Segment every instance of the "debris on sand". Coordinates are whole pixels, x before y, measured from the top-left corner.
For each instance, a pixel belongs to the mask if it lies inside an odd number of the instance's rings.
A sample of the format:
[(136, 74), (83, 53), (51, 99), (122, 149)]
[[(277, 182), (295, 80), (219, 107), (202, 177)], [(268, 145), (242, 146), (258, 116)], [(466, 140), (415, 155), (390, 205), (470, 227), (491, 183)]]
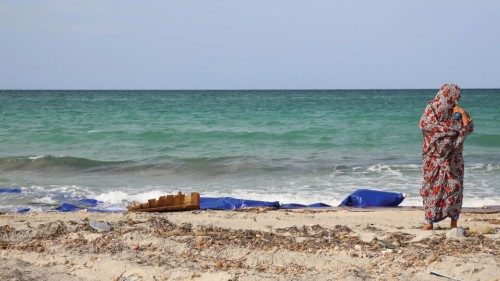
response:
[(91, 219), (89, 223), (90, 227), (99, 232), (108, 232), (111, 230), (111, 226), (105, 222), (98, 221), (92, 220)]
[(453, 228), (446, 232), (446, 238), (449, 240), (461, 240), (466, 238), (464, 234), (464, 229), (459, 227), (455, 228)]

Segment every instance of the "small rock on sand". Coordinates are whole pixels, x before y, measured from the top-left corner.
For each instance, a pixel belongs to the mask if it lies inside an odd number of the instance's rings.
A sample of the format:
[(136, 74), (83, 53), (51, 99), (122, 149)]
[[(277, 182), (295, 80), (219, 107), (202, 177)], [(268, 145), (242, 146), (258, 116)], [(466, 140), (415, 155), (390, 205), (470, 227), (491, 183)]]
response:
[(466, 238), (464, 234), (464, 229), (459, 227), (457, 228), (453, 228), (446, 233), (446, 238), (449, 240), (461, 240), (465, 238)]

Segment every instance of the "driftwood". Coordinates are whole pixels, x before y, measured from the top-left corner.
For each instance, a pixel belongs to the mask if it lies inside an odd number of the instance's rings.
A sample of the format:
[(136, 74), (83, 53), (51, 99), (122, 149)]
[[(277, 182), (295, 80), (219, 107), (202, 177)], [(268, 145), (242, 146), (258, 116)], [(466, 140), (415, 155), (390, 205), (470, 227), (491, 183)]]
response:
[(149, 199), (147, 203), (141, 203), (133, 202), (127, 207), (128, 211), (139, 212), (164, 212), (183, 211), (196, 210), (200, 208), (200, 196), (198, 192), (194, 192), (189, 195), (185, 195), (180, 192), (176, 195), (161, 196), (157, 199)]

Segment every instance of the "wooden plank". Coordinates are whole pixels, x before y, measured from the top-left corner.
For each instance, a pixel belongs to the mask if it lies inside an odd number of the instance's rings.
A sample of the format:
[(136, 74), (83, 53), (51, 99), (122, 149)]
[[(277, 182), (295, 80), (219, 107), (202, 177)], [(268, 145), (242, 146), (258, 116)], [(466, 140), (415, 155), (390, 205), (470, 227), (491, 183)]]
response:
[(178, 211), (184, 211), (195, 210), (199, 209), (199, 206), (197, 205), (182, 205), (178, 206), (168, 206), (151, 208), (137, 209), (129, 209), (129, 211), (138, 212), (159, 212)]
[(148, 206), (149, 208), (153, 208), (156, 207), (157, 203), (156, 205), (156, 199), (149, 199), (148, 202)]
[(177, 195), (173, 196), (173, 206), (176, 206), (183, 205), (183, 194), (179, 192)]
[(200, 208), (199, 204), (200, 200), (199, 197), (199, 193), (195, 192), (188, 196), (180, 192), (176, 195), (161, 196), (157, 199), (149, 199), (147, 203), (135, 203), (127, 207), (129, 211), (140, 212), (159, 212), (182, 211), (195, 210)]
[(160, 196), (158, 200), (157, 206), (166, 206), (166, 196)]
[(200, 205), (200, 194), (196, 192), (192, 192), (191, 195), (191, 204), (196, 205)]
[(174, 204), (174, 196), (172, 195), (168, 195), (167, 197), (166, 206), (173, 206)]

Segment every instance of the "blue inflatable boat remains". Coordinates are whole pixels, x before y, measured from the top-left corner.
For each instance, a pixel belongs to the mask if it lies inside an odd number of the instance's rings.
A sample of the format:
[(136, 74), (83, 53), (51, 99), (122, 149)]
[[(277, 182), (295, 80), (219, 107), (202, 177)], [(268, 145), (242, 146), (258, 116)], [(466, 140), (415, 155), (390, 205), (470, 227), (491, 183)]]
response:
[(0, 193), (21, 193), (21, 189), (19, 188), (8, 188), (0, 187)]
[(277, 201), (270, 202), (253, 200), (238, 199), (230, 197), (221, 197), (217, 198), (209, 197), (200, 197), (200, 209), (203, 210), (211, 209), (212, 210), (231, 210), (245, 208), (266, 207), (275, 208), (279, 208), (280, 206), (279, 202)]
[(77, 201), (79, 204), (85, 207), (95, 207), (99, 204), (104, 203), (95, 199), (87, 198), (82, 198)]
[[(240, 199), (229, 197), (200, 197), (200, 210), (232, 210), (246, 208), (257, 208), (262, 207), (266, 208), (283, 209), (319, 208), (332, 207), (323, 203), (316, 203), (307, 205), (294, 203), (282, 204), (278, 201), (265, 201)], [(380, 191), (367, 189), (359, 189), (348, 196), (341, 202), (340, 206), (355, 207), (363, 208), (368, 207), (396, 207), (404, 200), (405, 196), (401, 193)], [(90, 212), (101, 212), (105, 213), (124, 212), (128, 211), (123, 206), (109, 205), (95, 199), (69, 195), (62, 193), (60, 194), (53, 194), (53, 197), (58, 199), (61, 203), (58, 207), (51, 209), (61, 212), (72, 212), (84, 209)], [(0, 188), (0, 193), (21, 193), (21, 188)], [(24, 207), (18, 207), (12, 212), (24, 213), (30, 211), (30, 208)]]
[(240, 199), (229, 197), (220, 197), (216, 198), (212, 197), (200, 197), (200, 209), (205, 210), (232, 210), (244, 208), (250, 208), (263, 207), (281, 209), (287, 209), (310, 208), (317, 208), (330, 207), (332, 206), (322, 203), (316, 203), (308, 205), (299, 204), (295, 203), (285, 204), (280, 204), (279, 201), (262, 201), (254, 200)]
[[(89, 198), (78, 197), (62, 196), (61, 198), (63, 202), (60, 206), (59, 206), (54, 209), (61, 212), (68, 212), (79, 211), (77, 210), (99, 206), (97, 205), (104, 203), (95, 199)], [(87, 209), (90, 210), (94, 210), (92, 209)]]
[(294, 203), (289, 203), (287, 204), (281, 204), (280, 207), (282, 209), (291, 209), (310, 208), (320, 208), (331, 207), (330, 205), (323, 203), (315, 203), (307, 205)]
[(295, 203), (286, 203), (288, 204), (284, 204), (280, 205), (280, 208), (285, 209), (295, 209), (306, 208), (307, 206), (307, 205)]
[(82, 209), (77, 206), (70, 203), (63, 203), (63, 204), (56, 208), (54, 209), (60, 212), (73, 212)]
[(366, 189), (358, 189), (345, 198), (341, 203), (340, 206), (357, 207), (361, 208), (370, 207), (395, 207), (399, 205), (403, 201), (405, 197), (402, 193), (389, 192), (381, 191)]

